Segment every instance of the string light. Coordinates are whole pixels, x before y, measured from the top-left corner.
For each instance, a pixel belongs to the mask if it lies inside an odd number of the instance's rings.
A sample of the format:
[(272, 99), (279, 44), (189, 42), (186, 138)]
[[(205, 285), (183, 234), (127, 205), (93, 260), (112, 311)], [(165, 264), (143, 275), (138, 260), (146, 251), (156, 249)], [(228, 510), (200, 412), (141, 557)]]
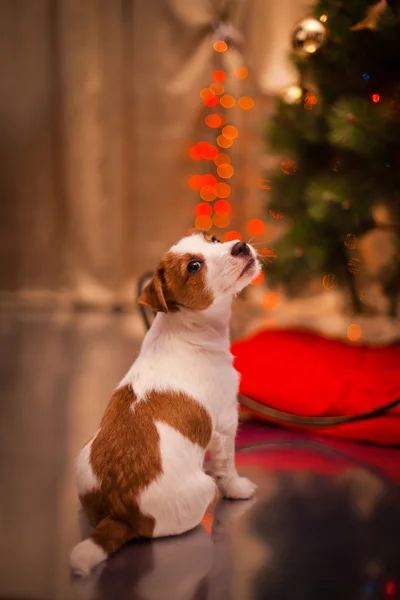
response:
[(239, 99), (239, 105), (242, 109), (247, 110), (249, 110), (253, 108), (254, 106), (254, 101), (251, 97), (247, 96), (244, 96)]
[(213, 209), (211, 205), (205, 202), (203, 202), (198, 204), (195, 208), (195, 212), (196, 216), (211, 216), (213, 212)]
[(206, 142), (199, 142), (191, 147), (189, 151), (189, 155), (192, 159), (197, 160), (206, 159), (213, 160), (218, 153), (218, 149), (213, 145)]
[(217, 167), (217, 173), (221, 178), (226, 179), (230, 178), (234, 174), (234, 170), (232, 166), (230, 165), (222, 165)]
[(216, 82), (221, 82), (225, 81), (226, 77), (226, 73), (222, 70), (215, 70), (212, 74), (212, 79)]
[(197, 174), (198, 175), (193, 175), (190, 177), (188, 182), (190, 187), (195, 190), (200, 190), (203, 184), (202, 181), (202, 176)]
[(248, 225), (248, 229), (251, 234), (255, 236), (261, 235), (264, 231), (265, 230), (265, 226), (262, 220), (257, 218), (254, 218), (249, 221)]
[(279, 302), (279, 295), (274, 292), (270, 292), (266, 294), (265, 294), (263, 298), (263, 305), (266, 310), (273, 310), (278, 306)]
[(218, 52), (224, 52), (226, 51), (228, 47), (225, 41), (219, 40), (220, 41), (216, 41), (213, 46), (215, 51)]
[(222, 123), (222, 119), (220, 115), (216, 114), (212, 113), (214, 114), (207, 115), (205, 118), (205, 122), (208, 127), (213, 128), (217, 128), (221, 127)]
[(233, 230), (231, 231), (229, 231), (225, 234), (224, 239), (225, 242), (230, 241), (237, 240), (242, 241), (242, 237), (240, 233), (240, 232)]
[(223, 127), (222, 132), (223, 137), (224, 137), (229, 140), (233, 140), (237, 138), (239, 134), (238, 129), (234, 126), (230, 125), (226, 125), (228, 126)]
[(215, 96), (215, 92), (209, 87), (204, 87), (200, 92), (200, 97), (203, 99), (208, 96), (211, 95), (211, 96)]
[(235, 104), (236, 102), (233, 96), (229, 95), (223, 95), (219, 100), (220, 104), (225, 108), (231, 108), (236, 105)]
[(212, 219), (208, 216), (198, 216), (195, 221), (195, 224), (196, 228), (201, 229), (207, 231), (212, 228)]
[(203, 186), (200, 191), (200, 197), (204, 200), (210, 202), (212, 202), (216, 197), (216, 193), (215, 186)]
[(217, 198), (227, 198), (231, 193), (231, 189), (230, 185), (224, 182), (218, 182), (215, 186), (215, 190)]
[(214, 163), (218, 166), (230, 164), (231, 160), (229, 155), (225, 153), (218, 153), (214, 160)]
[[(189, 149), (189, 157), (194, 160), (213, 160), (216, 168), (216, 176), (210, 172), (204, 175), (194, 174), (187, 180), (190, 188), (199, 192), (201, 201), (195, 206), (195, 226), (207, 230), (214, 226), (224, 230), (230, 223), (231, 204), (226, 199), (231, 195), (231, 186), (223, 180), (231, 178), (234, 174), (234, 169), (231, 163), (231, 157), (224, 150), (229, 149), (239, 134), (237, 127), (227, 124), (226, 113), (211, 112), (205, 116), (205, 123), (210, 129), (221, 130), (216, 133), (216, 145), (203, 141), (198, 142)], [(210, 85), (200, 90), (200, 96), (205, 106), (213, 108), (220, 104), (221, 108), (228, 109), (232, 108), (237, 104), (235, 97), (225, 92), (226, 71), (218, 67), (212, 72)], [(244, 110), (248, 110), (254, 106), (254, 100), (249, 96), (243, 96), (238, 101), (239, 106)], [(242, 80), (248, 77), (248, 69), (243, 66), (237, 66), (232, 72), (233, 76)], [(228, 44), (221, 39), (214, 42), (213, 47), (216, 52), (223, 53), (228, 49)], [(249, 228), (253, 231), (260, 231), (265, 227), (261, 220), (253, 219), (249, 222)], [(243, 240), (239, 231), (232, 230), (225, 233), (224, 240)], [(263, 275), (260, 275), (255, 283), (263, 281)]]
[(305, 96), (304, 107), (307, 110), (312, 110), (317, 103), (319, 101), (314, 93), (309, 91), (310, 92), (307, 92)]
[(215, 94), (211, 94), (211, 93), (203, 97), (204, 104), (209, 107), (214, 107), (218, 105), (218, 98)]
[(262, 271), (260, 271), (260, 272), (256, 277), (251, 283), (253, 285), (260, 285), (264, 280), (264, 275)]
[(230, 216), (227, 214), (222, 214), (224, 215), (219, 214), (215, 214), (213, 218), (213, 222), (216, 227), (221, 228), (225, 228), (229, 225), (230, 221)]
[(349, 340), (354, 342), (359, 340), (361, 336), (361, 327), (357, 324), (350, 324), (347, 330), (347, 335)]
[(248, 69), (242, 66), (239, 66), (235, 68), (233, 73), (235, 77), (240, 78), (238, 79), (243, 79), (247, 78), (248, 74)]
[(222, 95), (224, 92), (224, 86), (220, 83), (216, 82), (211, 85), (210, 88), (214, 91), (215, 95)]
[(211, 174), (206, 174), (201, 177), (202, 185), (203, 186), (215, 186), (217, 182), (217, 180), (215, 176)]
[(377, 93), (376, 93), (372, 95), (372, 100), (374, 103), (378, 103), (380, 100), (380, 95)]
[(220, 147), (225, 149), (231, 147), (233, 143), (233, 141), (232, 139), (228, 139), (224, 136), (223, 135), (219, 135), (217, 138), (217, 143)]
[(303, 90), (300, 86), (296, 85), (290, 85), (283, 93), (283, 99), (285, 103), (290, 105), (294, 104), (298, 104), (301, 100), (303, 96)]
[(217, 214), (222, 216), (227, 215), (231, 212), (231, 206), (229, 202), (225, 200), (220, 199), (215, 202), (214, 206), (214, 210)]
[(190, 148), (189, 153), (190, 158), (194, 160), (201, 160), (202, 158), (202, 156), (201, 156), (198, 148), (197, 145)]

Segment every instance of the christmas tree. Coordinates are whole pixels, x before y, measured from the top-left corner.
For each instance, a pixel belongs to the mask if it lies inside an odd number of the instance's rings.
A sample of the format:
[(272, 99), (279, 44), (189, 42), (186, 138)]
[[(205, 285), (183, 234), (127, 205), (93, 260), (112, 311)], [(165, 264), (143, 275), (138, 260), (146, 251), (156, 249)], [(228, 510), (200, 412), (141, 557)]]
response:
[[(377, 4), (360, 0), (321, 0), (315, 6), (312, 14), (295, 25), (292, 34), (292, 60), (298, 70), (298, 84), (290, 87), (277, 99), (276, 113), (269, 121), (266, 134), (269, 150), (283, 158), (275, 172), (269, 172), (268, 210), (272, 218), (282, 218), (287, 228), (275, 247), (277, 257), (267, 264), (268, 279), (271, 285), (284, 284), (288, 293), (295, 293), (316, 276), (320, 277), (321, 288), (347, 290), (355, 312), (362, 312), (364, 308), (357, 282), (363, 267), (359, 252), (359, 242), (365, 234), (378, 227), (385, 227), (392, 234), (393, 254), (377, 276), (382, 291), (388, 300), (388, 312), (395, 317), (400, 287), (399, 234), (400, 212), (400, 27), (397, 6), (384, 0)], [(377, 222), (377, 208), (388, 217), (385, 223)]]

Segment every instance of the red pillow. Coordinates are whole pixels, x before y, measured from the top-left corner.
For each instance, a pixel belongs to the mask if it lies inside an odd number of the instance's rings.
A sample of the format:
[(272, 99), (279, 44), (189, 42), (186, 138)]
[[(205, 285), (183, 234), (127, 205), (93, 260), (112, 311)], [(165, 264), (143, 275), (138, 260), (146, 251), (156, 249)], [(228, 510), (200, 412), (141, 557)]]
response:
[[(235, 366), (241, 375), (240, 393), (261, 405), (303, 417), (317, 417), (359, 415), (386, 405), (400, 398), (400, 345), (378, 348), (348, 345), (340, 341), (325, 339), (309, 332), (268, 330), (232, 344)], [(253, 401), (253, 412), (262, 418), (296, 429), (345, 438), (368, 441), (381, 444), (400, 445), (400, 406), (393, 407), (385, 415), (349, 423), (313, 427), (300, 423), (290, 423), (260, 413)]]

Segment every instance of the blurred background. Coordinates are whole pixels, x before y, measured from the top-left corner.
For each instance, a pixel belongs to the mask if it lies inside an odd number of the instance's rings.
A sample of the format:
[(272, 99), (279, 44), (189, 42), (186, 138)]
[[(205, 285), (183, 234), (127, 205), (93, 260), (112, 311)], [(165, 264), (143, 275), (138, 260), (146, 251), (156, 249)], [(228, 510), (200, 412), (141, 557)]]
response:
[(257, 178), (261, 172), (256, 153), (261, 137), (262, 94), (290, 81), (290, 67), (286, 58), (295, 13), (301, 16), (305, 8), (297, 2), (231, 1), (155, 1), (146, 3), (129, 0), (75, 0), (0, 1), (1, 52), (1, 109), (2, 139), (0, 176), (2, 189), (1, 248), (2, 262), (0, 282), (3, 300), (32, 303), (73, 301), (96, 305), (132, 303), (134, 283), (143, 272), (154, 267), (164, 251), (194, 223), (198, 193), (188, 185), (190, 175), (207, 172), (204, 166), (191, 159), (189, 149), (200, 140), (215, 144), (215, 137), (204, 121), (208, 108), (198, 93), (213, 82), (211, 74), (227, 60), (214, 50), (215, 27), (225, 18), (234, 24), (240, 37), (241, 53), (238, 66), (247, 66), (252, 75), (243, 80), (231, 76), (233, 91), (254, 97), (254, 111), (231, 110), (241, 133), (234, 150), (242, 172), (229, 197), (232, 204), (231, 224), (245, 232), (248, 218), (263, 215)]
[[(335, 23), (335, 31), (324, 20), (324, 3), (283, 0), (278, 3), (256, 0), (170, 1), (136, 2), (132, 0), (49, 0), (0, 0), (1, 56), (1, 146), (0, 179), (2, 189), (0, 299), (2, 306), (133, 309), (136, 282), (143, 273), (154, 268), (162, 253), (194, 223), (226, 239), (235, 234), (254, 241), (266, 264), (266, 281), (260, 278), (246, 296), (247, 301), (233, 325), (238, 334), (267, 322), (313, 325), (346, 338), (352, 312), (360, 313), (363, 338), (389, 339), (398, 334), (397, 323), (385, 318), (397, 313), (397, 291), (392, 291), (391, 306), (381, 289), (386, 283), (383, 272), (396, 255), (389, 279), (398, 279), (398, 240), (392, 231), (375, 231), (376, 219), (370, 224), (370, 214), (385, 190), (380, 171), (364, 188), (376, 190), (375, 197), (366, 201), (364, 191), (353, 199), (367, 206), (368, 215), (348, 214), (332, 215), (322, 207), (349, 203), (353, 189), (338, 189), (337, 183), (320, 179), (328, 167), (315, 160), (328, 140), (309, 140), (319, 121), (328, 119), (327, 110), (339, 97), (359, 94), (370, 100), (370, 89), (385, 87), (396, 77), (397, 70), (384, 70), (385, 77), (371, 86), (369, 71), (384, 68), (386, 57), (359, 59), (371, 45), (368, 33), (386, 39), (388, 34), (374, 31), (375, 22), (348, 36), (349, 27), (364, 20), (374, 2), (353, 2)], [(349, 88), (340, 77), (349, 59), (356, 64)], [(354, 168), (359, 177), (376, 161), (372, 153)], [(329, 170), (337, 169), (342, 158), (329, 154)], [(341, 229), (320, 227), (333, 219), (341, 223)], [(314, 12), (322, 31), (305, 20)], [(300, 160), (310, 157), (301, 182)], [(380, 206), (377, 216), (387, 224), (388, 213)], [(282, 117), (281, 103), (293, 114)], [(384, 50), (395, 59), (393, 44)], [(306, 118), (302, 131), (292, 127)], [(337, 44), (344, 46), (343, 56), (337, 56)], [(344, 244), (358, 252), (349, 257)], [(357, 141), (359, 149), (366, 147), (364, 138)], [(289, 228), (282, 246), (276, 243)], [(349, 179), (348, 173), (340, 172), (340, 181)], [(305, 190), (304, 178), (315, 187)], [(364, 292), (367, 310), (359, 299)], [(332, 86), (339, 84), (336, 95), (332, 95)], [(297, 275), (305, 276), (296, 288)], [(368, 132), (373, 150), (374, 133)]]

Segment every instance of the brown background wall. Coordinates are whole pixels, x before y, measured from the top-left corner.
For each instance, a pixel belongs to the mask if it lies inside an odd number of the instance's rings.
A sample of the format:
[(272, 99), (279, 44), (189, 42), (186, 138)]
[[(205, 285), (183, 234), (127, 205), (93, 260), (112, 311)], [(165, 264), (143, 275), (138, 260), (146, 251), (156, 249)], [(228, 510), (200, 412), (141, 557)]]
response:
[[(1, 208), (0, 231), (0, 291), (4, 294), (38, 300), (55, 296), (93, 302), (131, 301), (134, 278), (156, 263), (161, 253), (192, 224), (196, 198), (186, 184), (193, 167), (187, 153), (190, 144), (205, 136), (198, 91), (209, 82), (215, 58), (212, 46), (213, 23), (226, 13), (245, 35), (244, 58), (252, 73), (246, 93), (259, 94), (262, 87), (272, 88), (290, 77), (282, 66), (289, 32), (295, 18), (293, 6), (299, 17), (305, 13), (304, 5), (293, 0), (284, 0), (279, 4), (262, 0), (192, 0), (0, 0), (0, 180)], [(259, 167), (253, 157), (258, 151), (261, 113), (255, 110), (251, 117), (241, 118), (242, 136), (236, 148), (241, 169), (232, 200), (235, 227), (241, 227), (249, 216), (261, 216), (260, 202), (256, 182)]]

